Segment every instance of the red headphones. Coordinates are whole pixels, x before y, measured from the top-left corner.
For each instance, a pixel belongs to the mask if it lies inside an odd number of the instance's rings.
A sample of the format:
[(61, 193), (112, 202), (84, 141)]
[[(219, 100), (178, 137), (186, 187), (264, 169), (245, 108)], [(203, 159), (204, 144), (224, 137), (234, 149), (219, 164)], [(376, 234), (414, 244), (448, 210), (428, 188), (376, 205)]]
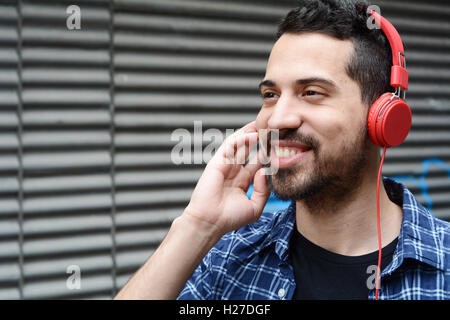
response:
[[(370, 11), (371, 14), (379, 25), (389, 41), (391, 48), (393, 65), (391, 68), (391, 78), (390, 83), (392, 87), (396, 88), (395, 93), (385, 93), (376, 100), (371, 107), (368, 116), (368, 131), (371, 141), (375, 144), (381, 147), (391, 147), (399, 145), (404, 141), (408, 134), (411, 126), (412, 118), (411, 110), (404, 100), (405, 92), (408, 88), (408, 72), (406, 69), (406, 64), (403, 44), (399, 34), (390, 22), (374, 11)], [(400, 96), (403, 89), (403, 100)]]
[[(377, 184), (377, 219), (378, 241), (378, 265), (376, 277), (375, 298), (378, 301), (381, 269), (382, 246), (381, 236), (380, 199), (380, 184), (383, 164), (387, 148), (399, 145), (405, 140), (411, 128), (412, 116), (410, 108), (404, 100), (405, 96), (405, 92), (408, 88), (408, 76), (403, 45), (399, 34), (390, 22), (374, 11), (369, 12), (379, 25), (389, 41), (392, 53), (393, 65), (391, 68), (391, 78), (390, 85), (396, 89), (394, 93), (384, 93), (374, 102), (369, 111), (368, 116), (368, 131), (371, 141), (375, 144), (383, 148), (383, 153), (381, 159), (378, 175)], [(403, 89), (403, 100), (400, 96)]]

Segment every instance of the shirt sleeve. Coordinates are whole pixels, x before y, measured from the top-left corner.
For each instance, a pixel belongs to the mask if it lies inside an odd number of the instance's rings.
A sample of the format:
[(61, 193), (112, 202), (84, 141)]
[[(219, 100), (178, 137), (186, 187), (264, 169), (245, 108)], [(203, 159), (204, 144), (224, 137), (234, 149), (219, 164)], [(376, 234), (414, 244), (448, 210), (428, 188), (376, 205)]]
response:
[(211, 275), (208, 264), (205, 262), (206, 256), (200, 264), (194, 271), (192, 275), (185, 285), (181, 292), (177, 298), (177, 300), (207, 300), (210, 295), (210, 292), (208, 282), (210, 281)]
[(206, 255), (194, 271), (192, 275), (186, 283), (180, 294), (178, 295), (177, 300), (216, 300), (221, 299), (221, 282), (226, 271), (227, 258), (229, 254), (229, 246), (231, 239), (231, 234), (227, 234), (216, 243), (216, 244)]

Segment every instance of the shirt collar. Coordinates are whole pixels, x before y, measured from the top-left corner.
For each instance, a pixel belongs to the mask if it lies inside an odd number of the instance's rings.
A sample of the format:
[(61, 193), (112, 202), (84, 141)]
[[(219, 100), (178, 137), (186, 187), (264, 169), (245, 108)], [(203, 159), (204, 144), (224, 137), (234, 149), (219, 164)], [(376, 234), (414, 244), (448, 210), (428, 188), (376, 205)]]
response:
[(274, 212), (276, 221), (274, 222), (273, 227), (270, 231), (264, 242), (262, 244), (263, 249), (272, 245), (274, 246), (275, 253), (279, 256), (282, 261), (287, 261), (288, 255), (289, 243), (291, 236), (295, 223), (296, 209), (296, 205), (295, 201), (291, 201), (290, 205), (287, 208), (275, 213)]
[[(419, 203), (408, 189), (404, 185), (389, 178), (383, 177), (383, 181), (387, 192), (390, 199), (403, 207), (403, 215), (401, 228), (399, 237), (397, 247), (393, 255), (393, 259), (389, 266), (383, 271), (382, 275), (391, 273), (401, 265), (406, 258), (413, 259), (429, 265), (438, 269), (445, 270), (443, 251), (439, 246), (439, 241), (438, 234), (435, 228), (435, 217)], [(289, 242), (295, 223), (296, 209), (296, 205), (295, 201), (291, 201), (290, 205), (276, 214), (276, 220), (266, 239), (261, 245), (265, 248), (274, 245), (275, 253), (279, 256), (282, 261), (286, 261), (288, 257)]]

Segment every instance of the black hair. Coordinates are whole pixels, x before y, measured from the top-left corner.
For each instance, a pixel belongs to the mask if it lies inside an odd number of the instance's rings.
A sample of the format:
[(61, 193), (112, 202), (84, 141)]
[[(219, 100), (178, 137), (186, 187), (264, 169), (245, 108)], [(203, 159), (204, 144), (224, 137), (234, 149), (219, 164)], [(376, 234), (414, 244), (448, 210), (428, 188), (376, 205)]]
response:
[(391, 48), (387, 39), (381, 29), (367, 27), (368, 16), (367, 9), (369, 5), (366, 1), (348, 0), (299, 0), (297, 8), (291, 10), (281, 22), (278, 29), (277, 40), (285, 33), (318, 32), (340, 39), (350, 39), (354, 47), (354, 52), (347, 64), (346, 71), (350, 78), (356, 81), (360, 88), (362, 100), (370, 106), (383, 92), (394, 91), (390, 84), (390, 71), (392, 64)]

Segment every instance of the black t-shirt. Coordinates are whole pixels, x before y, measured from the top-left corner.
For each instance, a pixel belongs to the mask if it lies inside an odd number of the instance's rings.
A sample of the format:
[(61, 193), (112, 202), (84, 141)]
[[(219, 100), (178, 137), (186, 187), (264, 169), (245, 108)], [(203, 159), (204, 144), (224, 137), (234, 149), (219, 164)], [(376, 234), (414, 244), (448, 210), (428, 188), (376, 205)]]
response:
[[(337, 299), (348, 299), (368, 300), (369, 287), (375, 288), (376, 271), (378, 260), (378, 250), (368, 254), (360, 256), (347, 256), (334, 253), (320, 247), (311, 242), (299, 233), (296, 227), (294, 227), (290, 248), (290, 257), (294, 272), (296, 287), (293, 298), (294, 300)], [(381, 271), (390, 263), (398, 241), (398, 239), (396, 239), (382, 249), (382, 256)]]

